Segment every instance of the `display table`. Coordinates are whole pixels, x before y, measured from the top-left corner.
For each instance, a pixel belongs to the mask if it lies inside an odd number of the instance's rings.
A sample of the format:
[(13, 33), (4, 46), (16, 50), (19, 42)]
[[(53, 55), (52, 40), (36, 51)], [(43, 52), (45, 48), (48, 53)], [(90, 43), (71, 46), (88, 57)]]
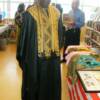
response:
[(100, 94), (100, 70), (77, 70), (77, 73), (78, 77), (80, 80), (85, 91), (86, 92), (91, 93), (89, 92), (93, 93), (91, 92), (95, 93), (94, 92), (98, 93), (99, 92)]
[(65, 57), (67, 69), (68, 71), (66, 79), (67, 78), (68, 89), (69, 91), (70, 100), (100, 100), (100, 93), (98, 92), (87, 92), (89, 93), (85, 92), (85, 91), (83, 87), (83, 83), (82, 85), (80, 79), (77, 74), (77, 70), (100, 70), (100, 55), (97, 54), (89, 48), (87, 48), (83, 46), (69, 46), (65, 52), (66, 56)]
[(9, 25), (2, 25), (4, 26), (0, 26), (0, 50), (4, 50), (6, 48), (7, 42), (7, 38), (9, 31), (8, 33), (9, 27)]
[(95, 93), (92, 92), (88, 93), (85, 92), (82, 84), (81, 83), (79, 77), (78, 80), (74, 83), (76, 84), (72, 84), (72, 80), (69, 76), (67, 79), (68, 88), (70, 99), (71, 100), (100, 100), (100, 93), (95, 92), (97, 93), (93, 92)]
[(9, 25), (3, 25), (5, 26), (0, 26), (0, 35), (1, 35), (6, 31), (9, 29)]

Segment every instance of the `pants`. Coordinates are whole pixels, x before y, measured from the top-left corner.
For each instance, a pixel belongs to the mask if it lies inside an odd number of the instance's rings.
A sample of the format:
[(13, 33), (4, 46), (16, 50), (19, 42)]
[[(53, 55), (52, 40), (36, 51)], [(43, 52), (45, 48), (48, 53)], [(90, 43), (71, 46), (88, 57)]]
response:
[[(63, 54), (63, 58), (65, 58), (65, 51), (68, 46), (73, 45), (79, 45), (80, 43), (80, 29), (78, 28), (74, 28), (76, 29), (71, 29), (67, 31), (65, 31), (64, 35), (65, 35), (64, 48)], [(65, 61), (65, 59), (62, 60)]]
[(65, 47), (69, 46), (70, 45), (79, 45), (80, 43), (80, 29), (78, 28), (74, 29), (71, 29), (65, 32)]

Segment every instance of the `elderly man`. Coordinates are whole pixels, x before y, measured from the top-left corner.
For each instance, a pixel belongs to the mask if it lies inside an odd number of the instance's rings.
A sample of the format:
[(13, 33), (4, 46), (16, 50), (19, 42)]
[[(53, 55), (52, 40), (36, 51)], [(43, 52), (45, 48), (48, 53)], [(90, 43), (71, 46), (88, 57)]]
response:
[(23, 15), (23, 21), (21, 29), (21, 32), (18, 40), (17, 51), (17, 59), (21, 68), (23, 73), (22, 92), (22, 100), (61, 100), (61, 83), (60, 64), (60, 50), (63, 45), (63, 41), (62, 24), (59, 11), (53, 6), (50, 5), (50, 0), (38, 0), (31, 6), (29, 7)]

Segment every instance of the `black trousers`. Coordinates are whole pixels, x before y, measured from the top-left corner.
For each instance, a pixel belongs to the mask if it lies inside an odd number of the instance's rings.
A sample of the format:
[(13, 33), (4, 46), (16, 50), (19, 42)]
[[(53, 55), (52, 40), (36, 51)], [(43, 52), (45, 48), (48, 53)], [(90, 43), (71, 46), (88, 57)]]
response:
[(76, 29), (71, 29), (64, 32), (65, 39), (64, 40), (64, 47), (63, 56), (63, 60), (61, 61), (66, 62), (65, 57), (66, 54), (65, 53), (66, 48), (71, 45), (79, 45), (80, 43), (80, 28), (74, 28)]
[[(37, 84), (33, 85), (35, 84), (32, 85), (32, 79), (30, 79), (24, 74), (23, 79), (22, 91), (23, 97), (22, 95), (22, 100), (61, 100), (61, 79), (60, 64), (60, 57), (54, 56), (54, 55), (49, 58), (43, 57), (38, 57), (38, 66), (37, 66), (38, 68), (37, 73), (38, 71), (37, 75), (38, 73), (37, 77), (38, 75), (38, 80)], [(29, 90), (27, 89), (25, 93), (25, 89), (27, 85), (26, 86), (27, 82), (29, 85)], [(27, 77), (28, 79), (26, 79)]]
[(76, 29), (71, 29), (65, 32), (65, 47), (69, 46), (70, 45), (79, 45), (80, 43), (80, 29), (78, 28), (74, 28)]

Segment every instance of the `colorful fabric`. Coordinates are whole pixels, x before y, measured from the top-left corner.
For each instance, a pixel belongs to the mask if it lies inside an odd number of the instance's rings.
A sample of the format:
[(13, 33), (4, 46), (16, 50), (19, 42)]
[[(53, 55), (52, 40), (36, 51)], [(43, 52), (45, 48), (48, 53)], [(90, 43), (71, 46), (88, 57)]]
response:
[(78, 64), (79, 64), (86, 67), (87, 68), (89, 68), (100, 67), (100, 62), (98, 61), (96, 61), (96, 59), (90, 55), (82, 55), (79, 57)]
[(21, 12), (16, 12), (15, 17), (15, 24), (19, 26), (17, 27), (21, 27), (22, 23), (22, 16), (24, 12), (25, 11)]
[(66, 48), (65, 54), (70, 54), (68, 53), (75, 51), (73, 52), (78, 51), (90, 51), (90, 49), (89, 48), (85, 46), (80, 46), (76, 45), (74, 46), (73, 44), (72, 46), (68, 46), (67, 50)]
[(68, 54), (65, 59), (66, 59), (66, 63), (68, 67), (68, 76), (71, 76), (73, 79), (73, 85), (74, 83), (75, 82), (77, 78), (76, 71), (78, 69), (82, 69), (86, 67), (84, 66), (80, 66), (77, 62), (81, 54), (82, 55), (89, 55), (90, 53), (91, 52), (82, 51), (84, 52), (80, 51), (76, 51), (78, 52), (73, 52)]
[(18, 39), (21, 28), (22, 22), (22, 16), (24, 12), (24, 11), (21, 12), (17, 11), (15, 15), (15, 22), (16, 28), (17, 30), (16, 31), (17, 35), (16, 33), (17, 37), (16, 35), (17, 39), (17, 43), (18, 41)]
[(45, 53), (46, 56), (50, 56), (51, 51), (56, 52), (58, 55), (59, 53), (59, 48), (58, 43), (59, 45), (58, 38), (58, 20), (60, 16), (60, 13), (56, 11), (59, 11), (57, 10), (56, 9), (56, 8), (50, 5), (48, 8), (48, 9), (41, 8), (40, 6), (36, 5), (37, 6), (33, 5), (35, 6), (29, 8), (28, 11), (34, 18), (36, 21), (38, 28), (37, 26), (38, 30), (37, 28), (38, 33), (37, 31), (38, 35), (38, 54)]
[(71, 76), (73, 80), (73, 85), (77, 79), (77, 77), (76, 70), (81, 69), (96, 69), (100, 68), (100, 60), (97, 60), (100, 56), (95, 54), (95, 53), (90, 50), (87, 48), (86, 48), (79, 46), (71, 46), (67, 48), (66, 53), (66, 58), (65, 56), (66, 63), (68, 67), (68, 76)]
[(100, 93), (87, 93), (85, 92), (81, 83), (79, 79), (77, 80), (75, 84), (72, 84), (72, 80), (69, 76), (67, 79), (68, 88), (70, 99), (71, 100), (100, 100), (100, 95), (99, 97)]

